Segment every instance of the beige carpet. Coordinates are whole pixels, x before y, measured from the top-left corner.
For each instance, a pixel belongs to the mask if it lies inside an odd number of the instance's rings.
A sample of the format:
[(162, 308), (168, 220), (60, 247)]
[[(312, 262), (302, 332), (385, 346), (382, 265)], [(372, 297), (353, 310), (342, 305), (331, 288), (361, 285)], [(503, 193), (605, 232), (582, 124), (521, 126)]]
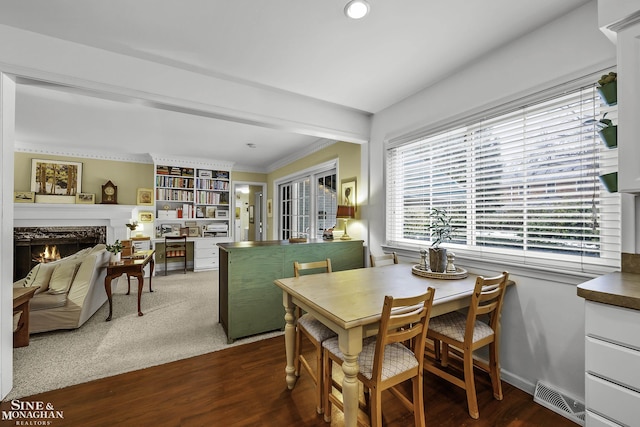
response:
[(184, 274), (177, 272), (153, 278), (153, 293), (148, 293), (148, 283), (146, 279), (142, 299), (143, 317), (137, 317), (137, 283), (133, 278), (131, 295), (126, 296), (126, 280), (123, 275), (113, 296), (113, 321), (105, 322), (108, 312), (108, 302), (80, 328), (72, 331), (56, 331), (32, 335), (28, 347), (14, 349), (14, 387), (5, 400), (10, 400), (101, 378), (190, 357), (283, 334), (277, 331), (237, 340), (230, 346), (218, 318), (218, 271)]

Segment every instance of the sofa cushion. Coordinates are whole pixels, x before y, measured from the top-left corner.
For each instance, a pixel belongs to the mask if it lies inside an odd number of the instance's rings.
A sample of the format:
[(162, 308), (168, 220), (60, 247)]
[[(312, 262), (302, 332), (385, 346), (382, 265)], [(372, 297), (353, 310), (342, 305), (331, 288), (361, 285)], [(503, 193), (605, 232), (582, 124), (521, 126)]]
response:
[(30, 300), (30, 311), (34, 311), (50, 309), (65, 306), (67, 299), (67, 293), (55, 294), (50, 294), (46, 292), (36, 296)]
[(46, 291), (48, 288), (51, 276), (56, 267), (55, 264), (44, 263), (40, 263), (32, 268), (26, 277), (24, 282), (24, 286), (27, 287), (37, 286), (39, 288), (36, 292), (36, 294)]
[(80, 263), (70, 262), (64, 262), (66, 263), (61, 263), (56, 266), (51, 276), (47, 293), (52, 294), (66, 294), (68, 291), (75, 276)]

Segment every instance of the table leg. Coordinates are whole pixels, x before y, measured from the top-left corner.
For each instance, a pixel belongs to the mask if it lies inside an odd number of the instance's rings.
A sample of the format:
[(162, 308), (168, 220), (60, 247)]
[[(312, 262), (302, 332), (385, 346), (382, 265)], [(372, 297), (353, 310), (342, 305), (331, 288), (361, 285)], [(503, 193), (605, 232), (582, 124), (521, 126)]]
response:
[(288, 389), (293, 389), (295, 385), (297, 378), (295, 374), (294, 358), (295, 354), (295, 342), (296, 318), (294, 314), (294, 306), (287, 302), (287, 295), (285, 294), (285, 339), (286, 361), (286, 366), (285, 370), (286, 374), (286, 381)]
[(136, 274), (136, 275), (138, 282), (138, 295), (137, 299), (138, 307), (138, 316), (143, 316), (143, 314), (141, 310), (141, 298), (143, 290), (144, 278), (144, 273), (143, 271), (141, 272)]
[(149, 291), (152, 292), (153, 292), (152, 287), (152, 279), (154, 271), (154, 261), (152, 256), (149, 263), (150, 267), (149, 287)]
[(358, 385), (357, 374), (359, 369), (357, 359), (358, 361), (358, 356), (344, 354), (344, 361), (342, 365), (344, 376), (342, 384), (343, 389), (344, 419), (344, 423), (345, 427), (357, 427), (358, 402), (359, 384)]
[(109, 313), (107, 318), (106, 321), (110, 321), (112, 318), (112, 291), (111, 284), (113, 277), (111, 276), (106, 276), (105, 279), (105, 289), (107, 296), (109, 304)]

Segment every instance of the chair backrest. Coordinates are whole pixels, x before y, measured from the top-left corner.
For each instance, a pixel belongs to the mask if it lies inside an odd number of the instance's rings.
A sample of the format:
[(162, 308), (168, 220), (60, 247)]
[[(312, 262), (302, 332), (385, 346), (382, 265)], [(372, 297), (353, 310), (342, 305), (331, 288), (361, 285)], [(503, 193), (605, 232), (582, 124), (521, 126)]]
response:
[(165, 236), (165, 251), (170, 249), (171, 250), (186, 250), (187, 242), (187, 236), (184, 235), (180, 236)]
[(390, 296), (385, 296), (380, 324), (376, 345), (372, 375), (372, 379), (381, 380), (385, 346), (394, 343), (410, 342), (412, 350), (416, 358), (418, 372), (422, 371), (426, 337), (431, 310), (435, 292), (435, 288), (429, 287), (426, 293), (417, 296), (404, 298), (394, 298)]
[(497, 276), (489, 278), (485, 278), (481, 276), (477, 277), (470, 307), (468, 312), (466, 326), (465, 340), (473, 340), (473, 330), (477, 317), (483, 315), (489, 315), (489, 320), (488, 324), (497, 336), (499, 332), (501, 311), (502, 307), (509, 274), (508, 272), (504, 272)]
[(295, 277), (300, 277), (300, 273), (304, 271), (313, 270), (324, 269), (328, 273), (332, 273), (331, 262), (329, 258), (325, 259), (327, 260), (313, 262), (301, 263), (294, 261), (294, 273)]
[(391, 253), (377, 256), (370, 254), (370, 261), (371, 267), (378, 267), (395, 264), (398, 264), (398, 258), (396, 252)]

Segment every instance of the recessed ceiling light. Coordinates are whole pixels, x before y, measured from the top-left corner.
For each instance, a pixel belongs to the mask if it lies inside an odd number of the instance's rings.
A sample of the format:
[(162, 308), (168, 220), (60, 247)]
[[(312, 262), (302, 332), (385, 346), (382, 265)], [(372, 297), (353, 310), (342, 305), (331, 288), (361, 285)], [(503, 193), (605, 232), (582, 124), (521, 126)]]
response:
[(369, 13), (370, 7), (369, 3), (364, 0), (350, 0), (345, 7), (344, 12), (346, 16), (352, 19), (360, 19), (364, 17)]

